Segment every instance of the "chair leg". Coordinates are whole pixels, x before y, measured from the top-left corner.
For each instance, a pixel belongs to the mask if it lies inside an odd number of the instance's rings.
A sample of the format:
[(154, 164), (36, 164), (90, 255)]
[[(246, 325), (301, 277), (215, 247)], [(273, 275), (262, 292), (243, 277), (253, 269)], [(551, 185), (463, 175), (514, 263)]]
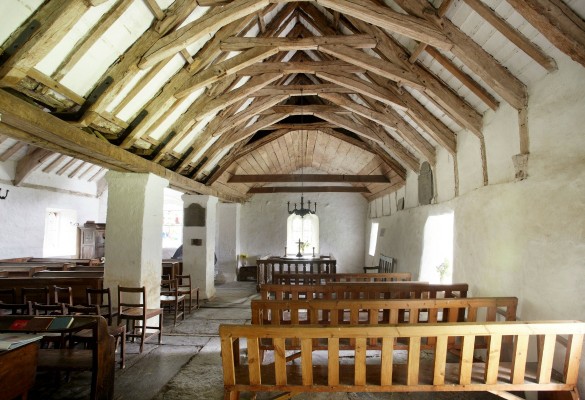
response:
[(146, 335), (146, 321), (143, 321), (143, 325), (141, 327), (141, 339), (140, 348), (139, 352), (142, 353)]
[(158, 343), (159, 345), (162, 344), (162, 340), (163, 324), (163, 316), (162, 311), (161, 314), (159, 316), (159, 332)]
[(121, 334), (121, 338), (120, 351), (121, 352), (120, 357), (120, 369), (124, 369), (125, 367), (125, 360), (126, 332), (126, 327), (123, 327)]

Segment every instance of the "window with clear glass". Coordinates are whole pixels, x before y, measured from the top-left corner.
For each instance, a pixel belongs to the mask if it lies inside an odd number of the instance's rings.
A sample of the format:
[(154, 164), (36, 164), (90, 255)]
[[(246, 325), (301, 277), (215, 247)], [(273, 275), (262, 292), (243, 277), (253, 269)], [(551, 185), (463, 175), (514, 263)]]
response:
[(291, 213), (287, 220), (287, 254), (297, 254), (299, 247), (299, 239), (301, 242), (301, 253), (305, 255), (319, 254), (319, 220), (317, 216), (313, 214), (306, 215), (302, 217)]

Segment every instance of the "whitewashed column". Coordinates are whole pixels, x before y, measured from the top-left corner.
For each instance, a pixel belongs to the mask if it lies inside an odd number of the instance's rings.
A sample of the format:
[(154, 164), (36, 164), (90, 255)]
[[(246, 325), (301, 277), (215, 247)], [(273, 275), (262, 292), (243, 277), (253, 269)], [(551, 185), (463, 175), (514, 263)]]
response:
[(214, 259), (216, 239), (216, 220), (218, 199), (216, 197), (203, 195), (183, 195), (184, 209), (183, 248), (183, 274), (190, 274), (194, 286), (199, 287), (201, 298), (206, 299), (211, 298), (215, 296), (216, 290), (214, 284)]
[(146, 287), (147, 291), (147, 307), (157, 309), (160, 305), (160, 284), (162, 268), (162, 233), (164, 190), (168, 185), (168, 181), (152, 174), (123, 173), (110, 171), (105, 175), (108, 183), (108, 209), (106, 222), (105, 263), (104, 286), (110, 287), (113, 297), (113, 303), (117, 305), (117, 286)]

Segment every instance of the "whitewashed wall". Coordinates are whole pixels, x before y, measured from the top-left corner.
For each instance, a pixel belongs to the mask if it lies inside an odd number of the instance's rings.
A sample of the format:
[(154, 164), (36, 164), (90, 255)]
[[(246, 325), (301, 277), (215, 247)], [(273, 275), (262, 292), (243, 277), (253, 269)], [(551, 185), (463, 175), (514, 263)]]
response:
[(77, 211), (77, 222), (81, 225), (88, 220), (98, 221), (98, 215), (99, 205), (98, 200), (94, 197), (72, 194), (62, 191), (54, 191), (25, 187), (14, 187), (2, 178), (0, 185), (4, 196), (6, 188), (10, 191), (6, 200), (0, 200), (0, 258), (6, 258), (28, 256), (42, 257), (45, 225), (45, 214), (47, 208), (70, 209)]
[[(391, 207), (389, 216), (379, 213), (381, 200), (370, 204), (371, 213), (386, 231), (378, 246), (378, 251), (396, 257), (400, 270), (418, 274), (421, 262), (423, 230), (428, 216), (454, 211), (454, 282), (468, 282), (473, 296), (514, 295), (519, 298), (519, 317), (524, 320), (539, 319), (585, 319), (585, 181), (585, 69), (564, 57), (558, 56), (559, 71), (548, 75), (540, 82), (529, 87), (529, 105), (530, 157), (528, 167), (529, 179), (514, 183), (511, 155), (518, 153), (518, 134), (516, 112), (504, 105), (496, 113), (490, 112), (485, 117), (485, 134), (490, 185), (483, 187), (481, 180), (481, 166), (477, 140), (467, 133), (458, 136), (460, 196), (453, 199), (453, 163), (440, 151), (436, 171), (439, 204), (413, 208), (416, 185), (407, 183), (406, 205), (412, 207), (401, 212)], [(581, 380), (580, 391), (585, 392), (585, 380)], [(585, 371), (585, 356), (580, 367)], [(373, 260), (366, 253), (366, 263)], [(408, 178), (416, 181), (416, 175)]]
[[(363, 256), (365, 248), (367, 209), (367, 202), (360, 194), (332, 193), (324, 193), (314, 194), (305, 194), (305, 200), (318, 201), (317, 214), (319, 218), (320, 232), (320, 254), (333, 254), (337, 260), (339, 272), (361, 272), (363, 267)], [(242, 205), (241, 216), (241, 251), (251, 256), (257, 256), (270, 254), (283, 255), (286, 243), (286, 237), (287, 201), (299, 203), (301, 195), (293, 194), (263, 194), (254, 196), (251, 201)]]

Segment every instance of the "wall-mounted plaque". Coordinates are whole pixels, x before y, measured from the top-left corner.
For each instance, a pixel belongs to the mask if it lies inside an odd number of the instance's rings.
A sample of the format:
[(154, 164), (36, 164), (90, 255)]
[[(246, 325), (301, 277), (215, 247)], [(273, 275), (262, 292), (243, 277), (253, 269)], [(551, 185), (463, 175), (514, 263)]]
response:
[(422, 162), (421, 167), (418, 179), (418, 196), (420, 205), (430, 205), (433, 197), (433, 181), (432, 170), (428, 162)]
[(205, 226), (206, 212), (205, 208), (198, 204), (192, 204), (184, 209), (184, 226), (190, 226), (203, 227)]

